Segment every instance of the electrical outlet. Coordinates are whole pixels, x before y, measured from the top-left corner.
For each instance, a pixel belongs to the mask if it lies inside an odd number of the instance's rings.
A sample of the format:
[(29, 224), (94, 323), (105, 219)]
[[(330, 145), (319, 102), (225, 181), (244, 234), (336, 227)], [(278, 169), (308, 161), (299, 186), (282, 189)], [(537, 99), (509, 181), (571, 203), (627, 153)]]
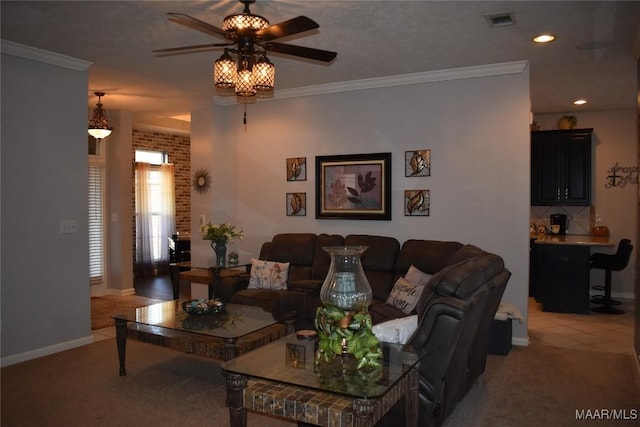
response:
[(199, 222), (201, 226), (205, 224), (205, 217), (204, 215), (200, 215), (199, 218)]
[(596, 223), (600, 223), (602, 222), (602, 218), (600, 214), (598, 213), (595, 214), (595, 219), (594, 219)]
[(77, 221), (75, 220), (60, 220), (60, 234), (69, 234), (76, 233), (77, 231)]

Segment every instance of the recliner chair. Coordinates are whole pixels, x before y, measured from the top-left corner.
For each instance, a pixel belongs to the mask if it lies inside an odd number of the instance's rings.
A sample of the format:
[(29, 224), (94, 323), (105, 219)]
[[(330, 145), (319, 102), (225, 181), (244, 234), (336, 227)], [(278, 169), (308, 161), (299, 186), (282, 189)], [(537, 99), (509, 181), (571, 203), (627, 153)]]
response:
[(592, 308), (592, 311), (607, 314), (623, 314), (625, 311), (611, 306), (620, 304), (611, 298), (611, 285), (612, 271), (620, 271), (627, 267), (633, 247), (629, 239), (622, 239), (619, 243), (617, 250), (615, 254), (596, 253), (591, 255), (590, 260), (590, 267), (593, 269), (601, 269), (605, 271), (604, 295), (593, 297), (592, 302), (598, 304), (602, 306)]

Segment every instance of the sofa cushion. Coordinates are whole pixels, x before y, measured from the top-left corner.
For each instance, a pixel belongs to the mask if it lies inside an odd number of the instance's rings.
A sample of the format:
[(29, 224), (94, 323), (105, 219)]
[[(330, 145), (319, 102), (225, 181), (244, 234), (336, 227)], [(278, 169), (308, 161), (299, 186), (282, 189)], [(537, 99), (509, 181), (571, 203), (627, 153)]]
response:
[(271, 246), (268, 258), (260, 258), (266, 260), (280, 262), (284, 263), (289, 261), (290, 265), (288, 279), (290, 281), (310, 279), (314, 254), (315, 244), (317, 236), (311, 233), (282, 233), (275, 235), (272, 239)]
[(407, 314), (410, 314), (414, 309), (425, 287), (426, 286), (412, 283), (401, 277), (396, 282), (385, 303), (392, 305)]
[(431, 274), (434, 274), (449, 265), (452, 257), (463, 245), (458, 242), (454, 242), (410, 239), (404, 242), (398, 256), (395, 268), (399, 275), (405, 275), (412, 264), (421, 271)]
[(331, 256), (322, 248), (333, 246), (343, 246), (343, 237), (339, 235), (331, 235), (322, 233), (318, 235), (315, 244), (313, 263), (311, 271), (311, 279), (324, 281), (329, 269), (331, 261)]
[(383, 301), (377, 300), (373, 300), (369, 308), (369, 313), (371, 316), (373, 325), (397, 318), (405, 317), (408, 315), (401, 310)]
[(248, 289), (262, 289), (281, 290), (287, 288), (287, 282), (289, 266), (289, 263), (283, 263), (259, 260), (252, 258), (252, 263), (250, 279), (249, 280)]
[(366, 275), (372, 290), (373, 298), (378, 300), (385, 301), (391, 290), (395, 281), (395, 272), (394, 268), (400, 245), (396, 239), (391, 237), (364, 235), (347, 235), (344, 240), (344, 246), (367, 246), (367, 250), (361, 255), (361, 262)]

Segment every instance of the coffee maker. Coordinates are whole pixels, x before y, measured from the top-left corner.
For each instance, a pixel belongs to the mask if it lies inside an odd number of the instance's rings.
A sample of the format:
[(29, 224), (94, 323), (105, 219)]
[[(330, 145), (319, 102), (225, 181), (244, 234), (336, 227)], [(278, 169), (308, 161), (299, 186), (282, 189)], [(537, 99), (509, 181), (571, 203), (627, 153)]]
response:
[(558, 235), (565, 235), (568, 228), (568, 219), (567, 215), (563, 214), (551, 214), (550, 217), (550, 226), (549, 231), (550, 229), (551, 234)]

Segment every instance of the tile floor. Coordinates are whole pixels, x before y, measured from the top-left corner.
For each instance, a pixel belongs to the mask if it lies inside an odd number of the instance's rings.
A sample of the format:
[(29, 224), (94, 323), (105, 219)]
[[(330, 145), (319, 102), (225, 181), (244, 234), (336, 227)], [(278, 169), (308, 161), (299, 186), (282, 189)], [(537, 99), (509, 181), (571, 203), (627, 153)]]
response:
[(589, 315), (581, 314), (557, 313), (542, 312), (541, 304), (535, 302), (534, 298), (529, 298), (529, 331), (530, 345), (541, 344), (574, 349), (633, 354), (634, 326), (634, 318), (635, 314), (634, 301), (630, 300), (624, 300), (622, 305), (617, 307), (622, 309), (626, 312), (621, 315), (607, 315), (593, 312)]

